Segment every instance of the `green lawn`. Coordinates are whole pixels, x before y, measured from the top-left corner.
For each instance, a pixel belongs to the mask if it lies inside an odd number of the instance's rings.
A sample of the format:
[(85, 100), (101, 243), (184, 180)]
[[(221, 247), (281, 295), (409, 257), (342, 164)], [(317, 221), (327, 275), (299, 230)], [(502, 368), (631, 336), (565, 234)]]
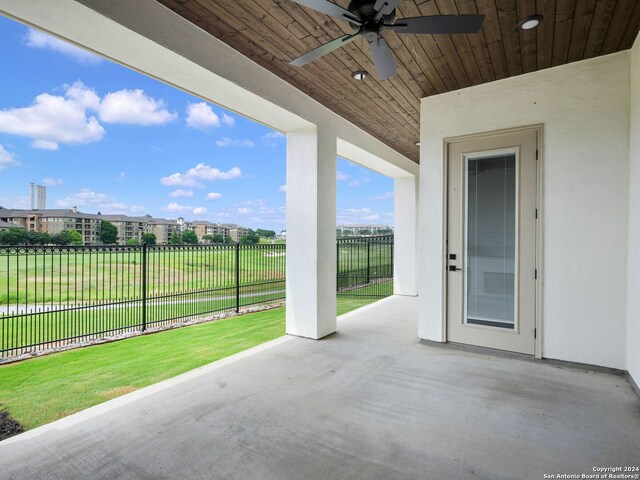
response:
[[(284, 335), (285, 331), (285, 311), (283, 307), (269, 310), (110, 343), (64, 352), (0, 367), (0, 408), (5, 409), (28, 430), (129, 392), (174, 376)], [(337, 304), (339, 315), (373, 302), (377, 299), (340, 298)]]
[[(142, 267), (142, 255), (139, 249), (124, 250), (111, 253), (89, 248), (56, 253), (51, 249), (44, 249), (36, 253), (15, 253), (10, 249), (0, 246), (0, 306), (8, 304), (54, 304), (103, 302), (107, 300), (137, 298), (141, 297)], [(149, 295), (170, 294), (184, 291), (231, 287), (235, 285), (236, 251), (234, 246), (223, 246), (163, 247), (149, 248), (147, 260), (147, 282)], [(240, 246), (239, 268), (241, 284), (245, 285), (269, 280), (284, 279), (286, 258), (281, 245)]]
[[(8, 352), (6, 356), (21, 353), (20, 347), (37, 344), (46, 346), (47, 342), (55, 342), (61, 340), (106, 332), (122, 333), (127, 329), (136, 330), (140, 329), (142, 318), (141, 302), (137, 300), (131, 302), (69, 310), (56, 310), (15, 317), (0, 317), (0, 349)], [(176, 323), (179, 318), (187, 320), (211, 313), (235, 310), (235, 287), (216, 291), (190, 292), (166, 298), (150, 299), (147, 304), (147, 324), (150, 329), (159, 324)], [(265, 303), (285, 298), (284, 281), (240, 288), (240, 307), (252, 304)]]

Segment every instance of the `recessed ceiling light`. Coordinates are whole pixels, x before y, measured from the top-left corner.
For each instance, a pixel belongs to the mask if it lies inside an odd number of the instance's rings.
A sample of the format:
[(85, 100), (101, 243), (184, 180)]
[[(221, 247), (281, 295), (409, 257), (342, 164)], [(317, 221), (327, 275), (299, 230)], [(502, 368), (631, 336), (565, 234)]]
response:
[(356, 80), (362, 81), (363, 80), (368, 76), (368, 72), (364, 70), (361, 69), (361, 70), (354, 71), (351, 75)]
[(537, 27), (543, 20), (543, 15), (532, 15), (527, 17), (526, 17), (518, 23), (518, 28), (525, 30), (529, 30)]

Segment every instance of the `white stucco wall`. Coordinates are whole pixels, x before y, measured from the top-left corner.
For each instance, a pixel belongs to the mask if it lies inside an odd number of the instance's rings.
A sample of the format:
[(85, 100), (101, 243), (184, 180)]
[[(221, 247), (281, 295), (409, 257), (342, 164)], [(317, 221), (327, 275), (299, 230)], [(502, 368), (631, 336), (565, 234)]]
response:
[(443, 161), (443, 138), (536, 124), (544, 124), (543, 160), (544, 192), (543, 196), (544, 228), (543, 342), (541, 354), (545, 357), (625, 369), (626, 361), (626, 326), (629, 142), (629, 51), (554, 68), (423, 99), (421, 109), (421, 266), (419, 336), (440, 342), (444, 339), (443, 296), (445, 247), (444, 242)]
[(630, 108), (631, 112), (630, 125), (630, 164), (629, 187), (629, 247), (628, 270), (627, 350), (627, 369), (634, 379), (637, 385), (640, 385), (640, 246), (640, 37), (637, 37), (631, 53), (631, 62), (630, 77), (631, 87)]

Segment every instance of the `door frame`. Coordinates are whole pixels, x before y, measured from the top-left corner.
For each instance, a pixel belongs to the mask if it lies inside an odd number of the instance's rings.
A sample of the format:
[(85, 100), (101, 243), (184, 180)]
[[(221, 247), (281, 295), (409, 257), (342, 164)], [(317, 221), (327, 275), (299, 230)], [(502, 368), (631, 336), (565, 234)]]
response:
[(544, 251), (543, 238), (544, 218), (543, 199), (544, 171), (543, 167), (544, 161), (544, 125), (539, 123), (534, 125), (524, 126), (445, 138), (443, 140), (443, 217), (444, 221), (443, 238), (444, 251), (442, 257), (442, 276), (443, 292), (442, 300), (443, 310), (442, 321), (443, 341), (447, 343), (448, 301), (447, 303), (448, 289), (447, 272), (448, 266), (448, 228), (449, 218), (448, 214), (449, 158), (448, 152), (451, 144), (483, 138), (489, 138), (506, 134), (529, 132), (535, 132), (537, 136), (536, 148), (537, 152), (536, 172), (537, 176), (536, 199), (537, 219), (535, 233), (535, 266), (537, 273), (535, 281), (535, 322), (534, 357), (540, 359), (543, 354), (543, 282), (544, 275), (542, 258)]

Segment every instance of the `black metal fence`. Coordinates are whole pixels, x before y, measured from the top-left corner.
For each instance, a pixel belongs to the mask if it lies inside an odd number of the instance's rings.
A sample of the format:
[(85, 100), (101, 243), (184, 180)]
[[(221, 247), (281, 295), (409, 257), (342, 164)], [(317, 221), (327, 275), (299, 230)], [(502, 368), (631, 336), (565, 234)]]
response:
[[(202, 318), (217, 313), (239, 311), (244, 307), (278, 301), (285, 298), (286, 248), (284, 244), (231, 245), (86, 246), (0, 246), (0, 358), (104, 338)], [(381, 298), (392, 294), (393, 258), (393, 236), (338, 241), (338, 296)]]
[(337, 297), (363, 297), (382, 298), (393, 294), (393, 248), (394, 238), (392, 234), (383, 236), (359, 237), (337, 240)]

